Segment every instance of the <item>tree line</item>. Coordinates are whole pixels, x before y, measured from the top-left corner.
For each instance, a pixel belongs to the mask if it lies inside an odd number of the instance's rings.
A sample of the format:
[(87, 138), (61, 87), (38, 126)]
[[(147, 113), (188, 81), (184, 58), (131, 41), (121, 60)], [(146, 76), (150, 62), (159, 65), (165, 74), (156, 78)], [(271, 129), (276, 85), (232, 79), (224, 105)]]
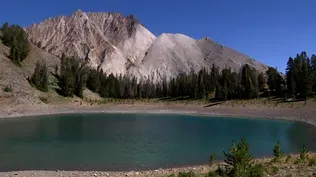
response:
[(7, 22), (2, 25), (1, 29), (1, 33), (2, 33), (1, 39), (4, 45), (10, 47), (10, 54), (9, 56), (12, 61), (18, 64), (27, 58), (30, 48), (26, 33), (23, 29), (23, 28), (18, 25), (9, 25)]
[[(188, 73), (179, 73), (176, 77), (170, 78), (165, 77), (158, 82), (148, 79), (138, 80), (134, 77), (119, 75), (115, 75), (111, 73), (106, 73), (99, 69), (90, 69), (85, 62), (80, 62), (81, 60), (70, 57), (62, 56), (60, 66), (55, 69), (61, 94), (68, 97), (75, 95), (82, 97), (85, 86), (92, 91), (98, 93), (103, 97), (122, 98), (147, 98), (168, 97), (172, 98), (179, 97), (185, 97), (195, 99), (207, 99), (214, 98), (218, 100), (245, 99), (257, 98), (261, 93), (267, 93), (271, 96), (294, 98), (306, 98), (316, 92), (316, 54), (309, 57), (304, 50), (294, 58), (290, 57), (287, 63), (286, 72), (284, 76), (275, 68), (269, 67), (265, 73), (261, 73), (247, 64), (243, 66), (239, 71), (232, 71), (229, 67), (221, 70), (213, 64), (209, 69), (202, 69), (198, 72), (192, 71)], [(27, 58), (30, 48), (25, 31), (18, 25), (11, 25), (4, 23), (1, 28), (1, 39), (4, 44), (10, 48), (10, 57), (12, 61), (18, 64)], [(35, 70), (30, 83), (41, 91), (48, 91), (48, 77), (46, 64), (42, 62), (37, 62)], [(60, 70), (57, 74), (58, 68)]]
[(287, 63), (286, 73), (286, 77), (287, 95), (291, 97), (295, 96), (303, 98), (305, 98), (312, 94), (316, 92), (316, 55), (312, 55), (310, 59), (304, 51), (300, 53), (302, 54), (297, 54), (295, 58), (290, 57)]
[[(238, 72), (233, 71), (229, 68), (221, 70), (213, 64), (210, 70), (203, 69), (198, 72), (191, 71), (190, 73), (180, 73), (175, 77), (167, 79), (166, 77), (159, 81), (155, 82), (151, 79), (139, 80), (135, 77), (119, 75), (109, 74), (100, 69), (92, 69), (82, 60), (62, 55), (60, 67), (56, 66), (55, 72), (58, 79), (58, 84), (61, 94), (67, 97), (71, 97), (75, 95), (83, 98), (83, 90), (87, 88), (92, 91), (98, 93), (101, 97), (108, 98), (160, 98), (164, 97), (175, 98), (182, 97), (194, 99), (209, 99), (214, 98), (218, 100), (247, 99), (257, 98), (267, 93), (271, 96), (305, 98), (316, 91), (316, 58), (313, 54), (310, 60), (307, 56), (305, 52), (298, 54), (295, 59), (290, 58), (288, 64), (285, 77), (275, 68), (269, 67), (265, 73), (261, 73), (254, 68), (247, 64), (243, 65)], [(45, 64), (38, 63), (31, 81), (38, 89), (43, 91), (47, 90), (47, 74), (47, 68)], [(44, 85), (39, 83), (45, 82)]]

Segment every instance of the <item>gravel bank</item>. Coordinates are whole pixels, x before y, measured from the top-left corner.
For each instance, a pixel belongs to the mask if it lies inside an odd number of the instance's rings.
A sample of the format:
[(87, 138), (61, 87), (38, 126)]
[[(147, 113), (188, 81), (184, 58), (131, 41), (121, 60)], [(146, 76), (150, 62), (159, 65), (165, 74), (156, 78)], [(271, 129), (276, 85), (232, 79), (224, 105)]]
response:
[(316, 112), (315, 105), (309, 105), (296, 108), (264, 107), (266, 106), (248, 107), (239, 106), (231, 107), (221, 106), (207, 107), (199, 105), (170, 104), (157, 103), (139, 103), (135, 104), (116, 104), (92, 105), (39, 105), (37, 106), (23, 105), (12, 107), (0, 107), (0, 118), (7, 118), (39, 115), (58, 114), (85, 113), (154, 113), (177, 114), (183, 114), (206, 115), (212, 116), (233, 117), (238, 117), (274, 119), (286, 120), (304, 122), (316, 126)]

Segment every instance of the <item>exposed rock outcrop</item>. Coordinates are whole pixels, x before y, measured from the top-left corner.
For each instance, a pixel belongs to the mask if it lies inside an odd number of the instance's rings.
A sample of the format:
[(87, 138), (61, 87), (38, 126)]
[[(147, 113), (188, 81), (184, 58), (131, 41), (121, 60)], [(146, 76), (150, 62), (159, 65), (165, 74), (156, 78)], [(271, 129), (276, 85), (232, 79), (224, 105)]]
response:
[(87, 13), (79, 10), (70, 16), (61, 16), (54, 18), (50, 18), (38, 24), (34, 24), (30, 27), (25, 28), (31, 42), (50, 53), (60, 56), (64, 53), (69, 56), (74, 56), (89, 61), (90, 65), (95, 68), (100, 67), (104, 71), (110, 73), (131, 75), (145, 79), (149, 77), (154, 80), (158, 80), (165, 76), (168, 78), (176, 75), (180, 72), (188, 72), (192, 70), (197, 71), (203, 68), (209, 69), (213, 63), (222, 69), (228, 67), (237, 70), (244, 64), (248, 64), (261, 71), (267, 70), (266, 66), (247, 56), (236, 51), (221, 45), (207, 38), (197, 40), (181, 34), (163, 34), (157, 38), (132, 15), (125, 17), (118, 13), (104, 13), (100, 12), (94, 13)]

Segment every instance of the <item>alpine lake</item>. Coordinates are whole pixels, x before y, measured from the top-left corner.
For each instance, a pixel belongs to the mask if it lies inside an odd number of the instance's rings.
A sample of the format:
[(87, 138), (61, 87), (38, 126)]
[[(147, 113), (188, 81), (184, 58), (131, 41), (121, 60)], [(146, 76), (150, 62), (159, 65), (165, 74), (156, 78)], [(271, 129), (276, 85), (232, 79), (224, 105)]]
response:
[(232, 140), (238, 141), (244, 136), (249, 143), (251, 155), (255, 157), (272, 156), (272, 149), (279, 139), (285, 153), (298, 153), (302, 144), (306, 144), (309, 149), (316, 149), (316, 127), (304, 123), (276, 120), (272, 120), (253, 118), (238, 118), (169, 114), (146, 114), (88, 113), (86, 114), (69, 114), (38, 116), (4, 119), (0, 119), (0, 171), (35, 170), (97, 170), (114, 171), (147, 170), (160, 168), (177, 167), (202, 164), (206, 164), (211, 153), (216, 155), (217, 160), (224, 160), (223, 151), (227, 152), (232, 144)]

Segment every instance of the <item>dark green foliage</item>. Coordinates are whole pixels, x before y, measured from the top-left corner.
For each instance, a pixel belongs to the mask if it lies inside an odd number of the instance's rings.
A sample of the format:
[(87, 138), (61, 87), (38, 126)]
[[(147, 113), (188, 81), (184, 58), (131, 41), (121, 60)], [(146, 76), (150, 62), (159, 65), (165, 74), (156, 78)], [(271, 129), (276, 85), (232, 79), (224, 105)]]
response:
[(293, 96), (306, 99), (311, 93), (316, 91), (316, 58), (314, 54), (310, 59), (304, 51), (300, 53), (302, 54), (297, 54), (295, 58), (289, 58), (288, 63), (287, 61), (286, 76), (287, 80), (286, 82), (287, 86), (287, 90), (288, 96), (292, 97)]
[[(205, 69), (200, 70), (197, 74), (193, 71), (187, 74), (185, 73), (180, 73), (176, 78), (170, 78), (167, 87), (167, 81), (163, 80), (163, 84), (158, 83), (158, 84), (152, 86), (159, 90), (158, 94), (155, 92), (156, 97), (160, 95), (171, 97), (175, 98), (180, 97), (184, 98), (201, 99), (211, 98), (214, 97), (214, 92), (216, 100), (226, 100), (248, 98), (246, 99), (258, 97), (259, 89), (258, 72), (253, 68), (248, 65), (245, 65), (240, 73), (232, 72), (230, 68), (223, 69), (220, 73), (218, 68), (213, 65), (210, 72)], [(140, 88), (148, 89), (148, 79), (147, 84)], [(150, 89), (147, 91), (150, 92)]]
[(11, 85), (4, 87), (3, 90), (5, 92), (12, 92), (12, 90)]
[(81, 60), (76, 59), (73, 57), (66, 57), (64, 54), (61, 59), (60, 73), (59, 80), (58, 84), (63, 95), (67, 97), (72, 97), (73, 95), (74, 94), (82, 98), (83, 96), (83, 91), (86, 85), (87, 80), (88, 68), (85, 63), (79, 61)]
[(203, 177), (216, 177), (220, 175), (216, 175), (218, 174), (214, 171), (209, 171), (208, 174), (207, 174)]
[(227, 166), (218, 166), (218, 167), (215, 172), (218, 176), (225, 177), (229, 176), (227, 175), (231, 169), (228, 167), (227, 169)]
[(83, 91), (86, 86), (87, 79), (88, 67), (83, 63), (81, 64), (79, 64), (77, 68), (73, 68), (75, 69), (74, 72), (76, 73), (75, 78), (75, 85), (74, 94), (81, 98), (83, 98)]
[(277, 141), (277, 143), (274, 147), (273, 149), (274, 161), (276, 162), (280, 161), (280, 160), (284, 155), (283, 151), (282, 150), (280, 141)]
[(92, 69), (92, 71), (91, 69), (87, 80), (87, 88), (94, 92), (99, 92), (101, 83), (100, 82), (100, 73), (96, 70)]
[(264, 91), (265, 87), (264, 88), (266, 81), (265, 83), (264, 75), (265, 74), (261, 73), (258, 75), (258, 79), (259, 91), (262, 91), (260, 92)]
[[(63, 91), (63, 95), (68, 96), (75, 94), (82, 97), (82, 91), (86, 85), (88, 89), (99, 94), (106, 99), (107, 97), (124, 99), (127, 98), (156, 98), (163, 97), (175, 99), (214, 99), (221, 100), (248, 99), (257, 98), (260, 92), (265, 92), (267, 84), (269, 88), (269, 96), (271, 92), (275, 96), (282, 97), (286, 94), (289, 96), (299, 95), (301, 97), (305, 97), (311, 93), (311, 91), (316, 89), (316, 84), (311, 81), (316, 80), (316, 58), (313, 54), (311, 61), (307, 56), (305, 52), (293, 59), (289, 59), (287, 70), (287, 78), (286, 82), (281, 74), (274, 68), (270, 68), (264, 73), (260, 73), (247, 64), (243, 66), (239, 72), (233, 72), (230, 68), (226, 68), (221, 71), (213, 64), (209, 70), (204, 68), (197, 72), (192, 70), (190, 73), (180, 73), (175, 77), (169, 78), (163, 77), (161, 81), (155, 82), (150, 78), (138, 80), (134, 77), (130, 77), (122, 75), (115, 75), (111, 73), (106, 73), (99, 69), (95, 70), (86, 68), (84, 63), (77, 62), (72, 59), (68, 59), (63, 55), (60, 69), (60, 87)], [(55, 72), (57, 74), (58, 67)]]
[(49, 91), (48, 90), (48, 69), (45, 62), (44, 61), (40, 62), (39, 61), (36, 63), (36, 67), (32, 76), (30, 80), (28, 81), (32, 84), (31, 85), (35, 86), (38, 90), (45, 92)]
[(241, 72), (241, 90), (243, 97), (249, 99), (257, 97), (259, 92), (258, 74), (258, 72), (253, 68), (252, 68), (247, 64), (243, 66)]
[(209, 166), (211, 166), (216, 162), (216, 158), (214, 153), (212, 153), (209, 158)]
[(286, 81), (287, 87), (287, 91), (288, 97), (293, 97), (295, 92), (295, 80), (294, 73), (295, 75), (294, 70), (294, 62), (293, 58), (290, 57), (288, 63), (287, 61), (286, 76), (287, 80)]
[(20, 26), (16, 25), (8, 25), (8, 23), (4, 23), (1, 28), (2, 36), (1, 40), (6, 46), (10, 47), (10, 57), (14, 62), (19, 63), (25, 59), (26, 59), (27, 56), (29, 52), (29, 44), (27, 39), (27, 35), (25, 31)]
[(68, 97), (72, 97), (74, 93), (75, 81), (75, 73), (72, 73), (71, 66), (71, 59), (66, 57), (64, 54), (61, 58), (60, 74), (59, 79), (58, 85), (59, 85), (62, 95)]
[(308, 162), (308, 166), (315, 166), (316, 164), (316, 158), (314, 157), (315, 158), (310, 158)]
[(263, 165), (261, 164), (256, 164), (252, 166), (251, 166), (248, 171), (246, 175), (244, 176), (249, 177), (264, 177), (265, 175), (265, 169)]
[(228, 165), (232, 167), (232, 169), (229, 173), (229, 176), (246, 176), (246, 175), (252, 164), (252, 158), (249, 154), (249, 144), (247, 143), (245, 138), (242, 138), (240, 142), (237, 145), (235, 141), (233, 141), (232, 146), (229, 150), (228, 154), (224, 152), (225, 157), (226, 157), (225, 161)]
[(308, 150), (305, 144), (303, 144), (300, 150), (300, 154), (299, 159), (301, 162), (306, 162), (308, 158)]
[(275, 68), (269, 67), (269, 68), (266, 72), (266, 73), (268, 77), (268, 81), (267, 83), (269, 87), (270, 92), (271, 91), (275, 91), (276, 95), (277, 96), (281, 96), (283, 95), (282, 91), (285, 85), (283, 77), (280, 74)]
[(273, 175), (273, 176), (277, 174), (279, 172), (279, 168), (276, 166), (271, 166), (267, 168), (267, 172), (269, 175)]
[(190, 172), (179, 172), (178, 177), (196, 177), (197, 175), (192, 171), (188, 171)]

